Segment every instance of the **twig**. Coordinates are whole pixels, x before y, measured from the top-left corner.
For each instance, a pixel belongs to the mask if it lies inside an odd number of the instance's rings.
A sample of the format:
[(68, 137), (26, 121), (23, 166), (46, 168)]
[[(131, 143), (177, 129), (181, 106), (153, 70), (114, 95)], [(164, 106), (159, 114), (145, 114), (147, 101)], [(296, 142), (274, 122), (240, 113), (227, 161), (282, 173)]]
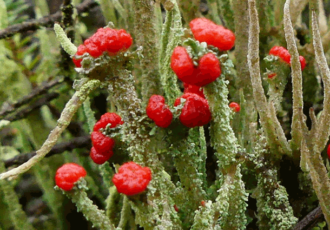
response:
[[(48, 16), (43, 17), (39, 19), (32, 20), (18, 24), (13, 25), (6, 28), (7, 29), (0, 30), (0, 39), (9, 38), (7, 37), (12, 37), (14, 34), (24, 32), (31, 30), (36, 30), (43, 26), (48, 27), (53, 27), (53, 26), (55, 22), (60, 20), (62, 16), (62, 13), (63, 12), (59, 11), (55, 13)], [(87, 0), (82, 3), (76, 7), (78, 14), (78, 15), (82, 13), (90, 10), (96, 6), (99, 5), (93, 0)]]
[[(61, 9), (63, 15), (62, 19), (62, 23), (65, 28), (68, 28), (72, 26), (73, 24), (72, 13), (73, 15), (73, 6), (71, 0), (63, 0), (63, 3)], [(72, 39), (73, 41), (74, 37), (74, 33), (72, 34), (72, 38), (68, 32), (68, 37)]]
[(52, 148), (56, 143), (59, 137), (69, 124), (74, 115), (83, 102), (91, 91), (92, 91), (100, 85), (100, 80), (90, 80), (81, 87), (72, 97), (66, 105), (62, 113), (60, 118), (57, 123), (57, 125), (50, 133), (47, 139), (38, 151), (37, 151), (35, 156), (25, 163), (16, 168), (15, 168), (4, 173), (0, 174), (0, 179), (12, 178), (27, 171), (45, 157), (45, 156)]
[(290, 9), (291, 18), (293, 26), (294, 25), (295, 25), (299, 16), (302, 12), (306, 6), (306, 5), (308, 2), (308, 0), (294, 0), (292, 6), (293, 6), (291, 11)]
[[(85, 133), (84, 129), (83, 128), (81, 123), (76, 121), (71, 121), (67, 128), (67, 129), (74, 137), (78, 137), (84, 135)], [(56, 108), (56, 107), (50, 104), (48, 104), (48, 107), (50, 111), (55, 118), (55, 119), (59, 119), (61, 115), (61, 114)]]
[(309, 110), (309, 114), (310, 120), (311, 118), (312, 126), (310, 132), (311, 137), (313, 137), (314, 136), (318, 129), (318, 123), (317, 118), (315, 114), (314, 108), (310, 108)]
[(0, 111), (0, 119), (1, 119), (6, 115), (13, 111), (17, 108), (28, 103), (33, 100), (36, 96), (39, 96), (45, 93), (47, 93), (48, 90), (57, 85), (63, 82), (63, 78), (59, 78), (48, 82), (44, 82), (38, 87), (34, 89), (33, 90), (31, 93), (23, 97), (17, 101), (11, 104), (10, 102), (4, 102), (5, 108), (1, 108), (3, 109)]
[(302, 230), (312, 223), (313, 222), (321, 217), (323, 214), (320, 206), (316, 208), (308, 214), (300, 221), (297, 224), (294, 228), (293, 230)]
[[(87, 135), (85, 136), (77, 137), (67, 142), (56, 144), (49, 152), (45, 157), (49, 157), (54, 155), (57, 154), (63, 153), (65, 151), (70, 151), (77, 148), (82, 148), (89, 147), (90, 145), (90, 137), (91, 136)], [(24, 163), (36, 155), (36, 151), (33, 151), (33, 152), (21, 154), (9, 159), (4, 161), (5, 167), (7, 168), (15, 165), (19, 165)]]
[(276, 116), (276, 112), (274, 104), (271, 100), (269, 103), (269, 114), (272, 120), (274, 121), (273, 124), (274, 125), (276, 134), (278, 138), (279, 143), (280, 142), (283, 149), (286, 154), (291, 155), (292, 153), (291, 147), (290, 146), (285, 135), (284, 130), (283, 130), (281, 125)]
[(330, 70), (328, 66), (326, 58), (324, 54), (321, 40), (320, 33), (318, 28), (317, 17), (314, 11), (312, 13), (312, 20), (313, 40), (316, 62), (320, 70), (323, 83), (324, 87), (324, 99), (323, 103), (324, 107), (319, 122), (317, 132), (316, 130), (315, 143), (316, 151), (321, 151), (327, 143), (330, 131), (329, 129), (330, 123)]
[(325, 13), (324, 4), (322, 0), (318, 0), (318, 18), (320, 34), (324, 35), (328, 30), (327, 22), (327, 18)]
[[(259, 24), (259, 19), (255, 0), (249, 0), (249, 7), (250, 23), (249, 30), (248, 53), (248, 63), (252, 85), (253, 91), (253, 95), (254, 99), (257, 110), (260, 117), (260, 122), (266, 134), (267, 139), (269, 146), (277, 152), (281, 154), (285, 148), (279, 148), (284, 143), (278, 143), (274, 126), (274, 122), (271, 117), (267, 100), (264, 91), (262, 84), (260, 73), (259, 42), (259, 31), (260, 33)], [(277, 119), (276, 115), (273, 119)], [(277, 123), (279, 121), (274, 121)]]
[[(318, 129), (314, 138), (305, 138), (306, 143), (308, 148), (305, 152), (308, 165), (310, 169), (310, 173), (314, 189), (319, 200), (321, 208), (328, 225), (330, 224), (330, 181), (328, 176), (326, 167), (324, 165), (323, 160), (320, 153), (320, 150), (323, 149), (326, 143), (325, 139), (329, 137), (329, 128), (327, 127), (323, 128), (322, 125), (328, 124), (328, 121), (324, 121), (329, 118), (329, 105), (324, 104), (324, 110), (319, 124)], [(325, 90), (327, 90), (329, 86), (330, 74), (325, 57), (322, 49), (320, 36), (318, 28), (317, 17), (314, 11), (312, 11), (312, 21), (313, 39), (313, 43), (315, 47), (315, 52), (316, 60), (320, 65), (323, 80), (325, 83)], [(328, 96), (326, 93), (324, 102), (325, 104)], [(302, 133), (306, 136), (305, 132)], [(313, 145), (310, 143), (313, 142)]]
[(59, 93), (53, 92), (50, 93), (45, 95), (46, 96), (41, 97), (32, 103), (32, 104), (17, 111), (14, 112), (16, 113), (10, 114), (8, 115), (3, 118), (4, 120), (13, 121), (19, 120), (25, 117), (34, 110), (46, 104), (50, 101), (58, 97), (59, 95)]
[[(61, 8), (62, 14), (62, 18), (61, 22), (68, 38), (73, 42), (74, 40), (75, 35), (73, 27), (74, 24), (72, 16), (74, 11), (72, 10), (74, 9), (71, 0), (63, 0), (63, 4)], [(62, 67), (62, 71), (66, 73), (68, 73), (73, 70), (70, 68), (70, 64), (73, 63), (69, 60), (71, 59), (69, 54), (62, 49), (61, 48), (61, 53), (60, 66)]]
[[(320, 152), (315, 152), (315, 148), (312, 142), (315, 141), (311, 137), (307, 127), (302, 126), (303, 130), (302, 129), (303, 138), (301, 142), (301, 149), (302, 159), (304, 159), (308, 165), (310, 177), (311, 177), (313, 188), (316, 194), (323, 213), (329, 227), (330, 219), (330, 215), (329, 204), (330, 202), (329, 197), (330, 185), (328, 176), (326, 168), (324, 165)], [(302, 122), (302, 118), (300, 116), (299, 120)], [(301, 113), (298, 115), (301, 116)]]
[(287, 43), (287, 47), (289, 52), (291, 56), (291, 60), (293, 96), (293, 111), (291, 128), (292, 142), (295, 148), (299, 148), (302, 137), (302, 129), (301, 125), (305, 126), (305, 122), (299, 121), (299, 117), (303, 119), (305, 118), (302, 111), (303, 105), (302, 77), (301, 64), (300, 66), (299, 55), (295, 39), (293, 27), (291, 22), (290, 13), (290, 0), (287, 0), (284, 6), (284, 20), (283, 18), (284, 26), (285, 38)]

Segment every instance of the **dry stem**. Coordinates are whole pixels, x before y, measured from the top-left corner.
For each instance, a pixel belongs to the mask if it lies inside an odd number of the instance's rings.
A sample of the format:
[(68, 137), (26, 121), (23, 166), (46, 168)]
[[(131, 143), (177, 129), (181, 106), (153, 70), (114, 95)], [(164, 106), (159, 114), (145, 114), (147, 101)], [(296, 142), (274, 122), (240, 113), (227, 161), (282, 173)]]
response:
[(23, 173), (27, 171), (45, 157), (45, 156), (52, 148), (56, 143), (61, 134), (66, 128), (69, 124), (72, 118), (76, 112), (88, 95), (94, 89), (99, 86), (100, 82), (99, 80), (91, 80), (84, 84), (72, 97), (66, 105), (57, 123), (57, 125), (50, 133), (47, 139), (38, 151), (37, 151), (35, 156), (25, 163), (16, 168), (10, 170), (4, 173), (0, 174), (0, 180), (2, 179), (11, 178)]

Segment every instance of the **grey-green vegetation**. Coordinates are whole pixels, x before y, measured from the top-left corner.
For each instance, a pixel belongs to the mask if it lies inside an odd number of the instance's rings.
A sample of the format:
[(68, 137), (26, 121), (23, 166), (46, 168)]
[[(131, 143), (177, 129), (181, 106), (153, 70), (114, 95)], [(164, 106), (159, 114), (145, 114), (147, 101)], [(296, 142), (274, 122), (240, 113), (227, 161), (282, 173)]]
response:
[[(293, 229), (330, 229), (330, 195), (329, 162), (326, 151), (330, 133), (330, 72), (328, 64), (330, 57), (330, 0), (89, 0), (63, 0), (61, 9), (50, 17), (49, 0), (36, 0), (29, 5), (23, 0), (0, 0), (0, 230), (52, 229), (217, 229), (229, 230), (236, 229), (286, 230)], [(174, 100), (183, 94), (183, 86), (170, 67), (171, 55), (176, 46), (189, 44), (206, 50), (205, 44), (194, 43), (188, 22), (197, 17), (205, 17), (234, 31), (236, 36), (235, 49), (218, 53), (222, 71), (218, 79), (203, 88), (213, 117), (209, 125), (189, 129), (179, 123), (178, 110), (173, 107)], [(96, 59), (84, 54), (83, 68), (75, 68), (70, 59), (76, 53), (78, 45), (97, 30), (96, 22), (101, 26), (125, 29), (133, 36), (133, 45), (127, 52), (114, 56), (103, 55)], [(117, 112), (126, 122), (111, 134), (116, 141), (113, 158), (101, 166), (94, 164), (88, 156), (90, 145), (89, 136), (97, 119), (105, 112)], [(152, 179), (145, 193), (130, 197), (118, 193), (111, 179), (121, 164), (131, 160), (152, 170)], [(55, 170), (65, 162), (76, 162), (86, 169), (88, 176), (77, 183), (72, 191), (62, 192), (54, 185)], [(163, 95), (174, 113), (173, 124), (165, 129), (157, 127), (146, 115), (145, 108), (152, 94)], [(267, 53), (275, 45), (287, 47), (292, 63), (288, 65)], [(227, 106), (233, 100), (241, 105), (240, 113), (235, 113)], [(68, 216), (73, 213), (82, 212), (81, 223)], [(299, 55), (306, 57), (307, 66), (302, 72)], [(310, 214), (319, 206), (324, 217)], [(26, 22), (32, 17), (25, 12), (32, 12), (37, 20)], [(276, 73), (276, 78), (267, 78), (270, 73)], [(32, 191), (38, 191), (40, 195), (34, 196)]]

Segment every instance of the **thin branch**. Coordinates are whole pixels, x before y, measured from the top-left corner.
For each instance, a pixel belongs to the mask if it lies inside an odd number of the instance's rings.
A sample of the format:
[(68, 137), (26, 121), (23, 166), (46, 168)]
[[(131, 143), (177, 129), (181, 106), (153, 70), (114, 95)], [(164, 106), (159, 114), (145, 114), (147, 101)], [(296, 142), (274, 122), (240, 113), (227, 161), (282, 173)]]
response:
[[(67, 129), (71, 134), (72, 136), (77, 137), (81, 136), (86, 134), (86, 133), (83, 128), (81, 122), (73, 121), (71, 121), (67, 128)], [(54, 117), (54, 119), (59, 119), (61, 115), (60, 111), (56, 109), (56, 107), (50, 104), (47, 105), (51, 113)]]
[(308, 2), (308, 0), (294, 0), (292, 4), (292, 10), (290, 10), (291, 18), (293, 26), (294, 25), (295, 25), (299, 16), (305, 8)]
[(34, 110), (46, 104), (52, 100), (58, 97), (61, 94), (54, 92), (50, 92), (52, 93), (47, 94), (42, 97), (41, 97), (36, 100), (30, 105), (23, 108), (17, 111), (14, 112), (16, 113), (10, 114), (8, 115), (3, 117), (4, 120), (13, 121), (19, 120), (24, 118), (30, 113)]
[(0, 179), (12, 178), (27, 171), (45, 157), (45, 156), (52, 148), (56, 143), (61, 134), (66, 128), (69, 124), (73, 117), (76, 112), (91, 91), (92, 91), (99, 86), (100, 82), (99, 80), (90, 80), (81, 87), (72, 97), (66, 105), (62, 113), (60, 118), (57, 123), (57, 125), (50, 133), (47, 139), (41, 147), (36, 153), (37, 154), (27, 162), (23, 164), (18, 167), (1, 174), (0, 175)]
[[(63, 26), (64, 31), (65, 31), (67, 36), (72, 42), (74, 41), (75, 33), (73, 26), (74, 26), (74, 22), (72, 17), (74, 12), (74, 8), (72, 4), (71, 0), (64, 0), (61, 8), (62, 14), (62, 18), (61, 22)], [(71, 70), (72, 72), (72, 68), (70, 68), (70, 64), (72, 64), (70, 56), (64, 49), (61, 49), (61, 53), (60, 66), (62, 67), (62, 71), (64, 71), (64, 73), (70, 73)]]
[[(265, 131), (268, 143), (272, 149), (276, 149), (277, 152), (282, 153), (282, 149), (285, 149), (285, 147), (281, 149), (279, 147), (282, 143), (278, 143), (276, 133), (270, 113), (269, 108), (267, 101), (262, 84), (260, 73), (259, 42), (259, 21), (257, 9), (255, 0), (249, 0), (249, 13), (250, 19), (249, 30), (248, 53), (248, 62), (253, 91), (253, 95), (256, 107), (260, 117), (260, 122)], [(277, 119), (276, 115), (274, 118)]]
[(309, 110), (309, 114), (312, 124), (312, 126), (310, 132), (311, 137), (314, 137), (315, 134), (318, 129), (318, 123), (317, 118), (315, 114), (314, 108), (311, 107)]
[(9, 102), (4, 102), (5, 108), (4, 105), (2, 109), (0, 112), (0, 119), (1, 119), (6, 115), (13, 111), (19, 107), (23, 106), (23, 105), (27, 104), (31, 101), (37, 96), (43, 95), (43, 94), (47, 93), (48, 90), (57, 85), (63, 82), (63, 78), (57, 78), (57, 79), (47, 82), (43, 82), (40, 86), (34, 89), (27, 95), (23, 97), (17, 101), (13, 103)]
[(323, 214), (320, 206), (316, 208), (308, 214), (300, 221), (297, 224), (294, 228), (293, 230), (302, 230), (312, 223), (313, 222), (321, 217), (322, 217)]
[(327, 22), (327, 18), (325, 13), (324, 4), (322, 0), (318, 0), (318, 7), (319, 5), (318, 12), (318, 18), (320, 34), (324, 35), (328, 30)]
[[(49, 157), (54, 155), (57, 154), (63, 153), (65, 151), (71, 151), (77, 148), (85, 148), (90, 147), (91, 143), (89, 134), (85, 136), (77, 137), (67, 142), (60, 143), (55, 145), (49, 152), (45, 157)], [(33, 152), (21, 154), (9, 159), (5, 160), (4, 163), (6, 168), (16, 165), (18, 165), (22, 164), (26, 162), (36, 155), (36, 151), (33, 151)]]
[(317, 17), (314, 11), (312, 11), (312, 20), (313, 40), (316, 62), (320, 70), (323, 83), (324, 87), (324, 99), (323, 104), (324, 108), (320, 118), (318, 128), (316, 132), (315, 141), (316, 152), (321, 151), (327, 143), (330, 131), (329, 129), (330, 125), (330, 72), (325, 55), (324, 54), (321, 40), (320, 33), (318, 28)]
[[(48, 16), (43, 17), (39, 19), (32, 20), (18, 24), (13, 25), (6, 28), (7, 29), (0, 30), (0, 39), (11, 37), (15, 34), (32, 30), (33, 31), (38, 29), (43, 26), (46, 27), (53, 27), (53, 26), (55, 22), (60, 20), (62, 16), (62, 13), (63, 12), (59, 11), (55, 13)], [(82, 3), (76, 7), (79, 16), (82, 12), (86, 12), (98, 5), (94, 0), (87, 0)]]
[(276, 134), (278, 138), (278, 140), (281, 144), (282, 147), (286, 154), (291, 155), (292, 153), (292, 151), (286, 137), (281, 125), (276, 116), (276, 112), (273, 101), (272, 103), (271, 101), (269, 104), (269, 107), (270, 115), (271, 119), (275, 122), (273, 123), (275, 130)]
[[(323, 35), (322, 38), (322, 45), (324, 49), (324, 53), (328, 53), (327, 52), (330, 48), (330, 31), (329, 31)], [(314, 49), (313, 44), (308, 44), (306, 47), (306, 51), (311, 54), (315, 53), (314, 52)]]
[[(327, 172), (326, 168), (324, 165), (322, 157), (320, 152), (316, 152), (313, 143), (313, 139), (308, 132), (308, 128), (302, 125), (302, 133), (303, 137), (301, 143), (301, 153), (308, 166), (310, 175), (312, 182), (313, 188), (316, 194), (323, 213), (329, 227), (330, 219), (330, 189), (330, 181)], [(301, 117), (298, 117), (299, 121), (303, 122)], [(298, 113), (298, 116), (301, 116), (302, 113)]]
[(285, 38), (287, 43), (287, 47), (291, 57), (292, 84), (293, 92), (293, 111), (291, 128), (292, 142), (296, 148), (299, 148), (302, 137), (302, 129), (301, 125), (306, 123), (299, 121), (299, 116), (304, 120), (304, 116), (302, 111), (303, 105), (302, 76), (301, 65), (299, 59), (299, 55), (295, 39), (293, 27), (291, 22), (290, 13), (290, 0), (287, 0), (284, 6), (284, 20), (283, 18), (284, 26)]

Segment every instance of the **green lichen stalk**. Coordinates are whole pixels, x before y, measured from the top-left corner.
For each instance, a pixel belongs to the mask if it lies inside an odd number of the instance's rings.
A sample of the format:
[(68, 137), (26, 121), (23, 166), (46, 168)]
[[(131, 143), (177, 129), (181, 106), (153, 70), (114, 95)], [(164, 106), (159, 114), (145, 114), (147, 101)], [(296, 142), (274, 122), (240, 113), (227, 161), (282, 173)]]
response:
[(65, 193), (72, 201), (72, 202), (76, 204), (77, 208), (78, 211), (82, 212), (86, 219), (92, 222), (93, 226), (98, 228), (102, 230), (114, 230), (115, 228), (108, 218), (103, 210), (99, 210), (97, 206), (93, 204), (92, 200), (89, 199), (85, 190), (83, 181), (80, 181), (76, 188), (69, 192), (65, 192)]
[(229, 229), (233, 227), (243, 230), (246, 222), (245, 212), (247, 196), (241, 176), (240, 169), (240, 164), (237, 163), (236, 156), (239, 147), (234, 133), (230, 125), (231, 111), (228, 106), (229, 105), (227, 83), (224, 79), (224, 75), (223, 75), (213, 83), (205, 87), (205, 93), (209, 103), (213, 118), (210, 129), (210, 132), (212, 137), (211, 142), (216, 151), (215, 155), (218, 159), (219, 168), (224, 177), (224, 181), (218, 192), (218, 196), (214, 205), (218, 216), (220, 217), (219, 224), (223, 229)]
[(139, 61), (141, 61), (141, 69), (143, 74), (142, 81), (142, 88), (143, 100), (147, 101), (151, 95), (161, 93), (159, 73), (158, 62), (157, 56), (158, 58), (159, 47), (156, 38), (157, 38), (155, 21), (156, 19), (154, 11), (154, 4), (152, 1), (144, 0), (134, 0), (134, 5), (135, 19), (135, 33), (139, 35), (136, 40), (137, 45), (143, 46), (143, 52), (142, 50), (143, 58)]
[[(0, 203), (2, 207), (1, 209), (6, 213), (2, 213), (2, 217), (7, 216), (7, 220), (1, 218), (2, 220), (2, 224), (4, 221), (8, 223), (3, 224), (8, 228), (8, 229), (12, 227), (16, 229), (22, 229), (33, 230), (34, 228), (29, 222), (25, 213), (22, 209), (20, 204), (19, 203), (18, 197), (15, 192), (12, 182), (6, 181), (1, 181), (0, 184), (0, 194), (1, 198)], [(0, 171), (4, 171), (4, 166), (2, 162), (0, 165)], [(0, 150), (0, 155), (4, 155), (3, 154)]]
[[(153, 173), (153, 179), (150, 185), (152, 189), (149, 190), (148, 199), (151, 205), (139, 202), (131, 204), (133, 209), (136, 213), (136, 222), (147, 229), (152, 229), (155, 224), (167, 227), (172, 227), (178, 224), (177, 215), (173, 215), (173, 209), (165, 208), (168, 204), (167, 203), (173, 203), (173, 198), (170, 197), (170, 191), (173, 191), (174, 187), (172, 183), (163, 173), (163, 167), (157, 156), (157, 151), (158, 147), (151, 141), (151, 137), (145, 119), (147, 119), (141, 109), (141, 101), (137, 96), (133, 83), (134, 82), (133, 77), (130, 72), (124, 69), (119, 69), (116, 75), (119, 76), (109, 83), (109, 90), (115, 100), (116, 104), (122, 111), (123, 118), (125, 121), (125, 125), (122, 130), (123, 140), (131, 145), (128, 150), (134, 162), (150, 167)], [(165, 198), (166, 203), (163, 202)]]

